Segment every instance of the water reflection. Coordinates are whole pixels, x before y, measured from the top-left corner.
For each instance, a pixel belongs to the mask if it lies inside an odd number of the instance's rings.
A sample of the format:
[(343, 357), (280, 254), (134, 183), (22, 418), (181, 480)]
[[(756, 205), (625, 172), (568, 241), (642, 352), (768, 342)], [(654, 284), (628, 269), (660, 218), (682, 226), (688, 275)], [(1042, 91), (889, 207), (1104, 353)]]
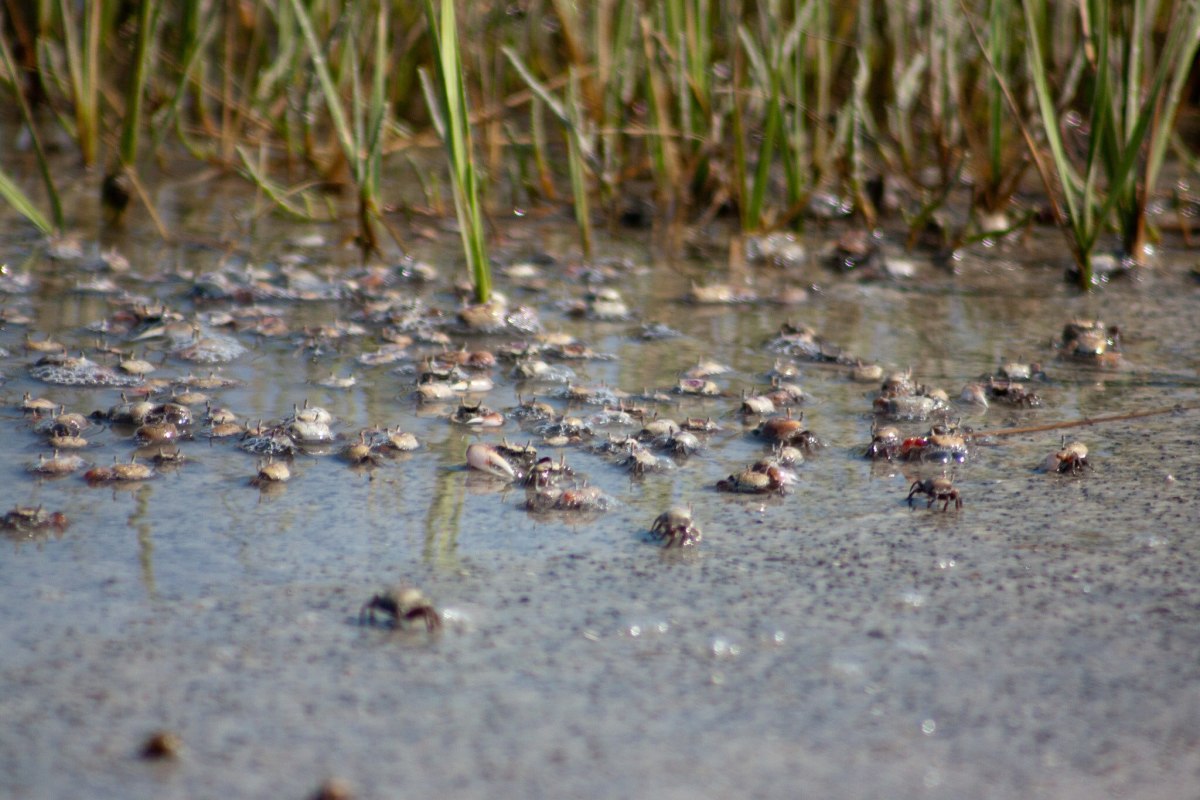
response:
[(424, 540), (422, 555), (426, 563), (443, 570), (454, 570), (458, 568), (457, 544), (466, 486), (469, 478), (478, 477), (461, 470), (443, 468), (437, 470), (425, 519)]

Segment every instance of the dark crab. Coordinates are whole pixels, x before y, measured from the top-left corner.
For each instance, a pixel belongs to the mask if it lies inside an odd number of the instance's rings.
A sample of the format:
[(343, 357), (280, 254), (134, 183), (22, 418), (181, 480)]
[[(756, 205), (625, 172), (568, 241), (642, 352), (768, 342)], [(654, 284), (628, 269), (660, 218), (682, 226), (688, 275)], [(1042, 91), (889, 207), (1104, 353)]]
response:
[(694, 520), (690, 508), (674, 507), (659, 515), (655, 520), (651, 528), (651, 533), (662, 540), (664, 548), (693, 546), (699, 543), (702, 537), (702, 532)]
[(1064, 437), (1061, 449), (1047, 457), (1043, 464), (1043, 469), (1048, 472), (1068, 473), (1072, 475), (1079, 475), (1086, 469), (1090, 469), (1091, 465), (1088, 459), (1088, 447), (1080, 441), (1067, 442)]
[(29, 533), (52, 528), (60, 531), (65, 529), (69, 524), (66, 516), (61, 512), (48, 512), (40, 505), (36, 507), (17, 506), (5, 513), (0, 519), (0, 529)]
[(947, 511), (950, 503), (954, 502), (956, 510), (963, 508), (963, 503), (960, 493), (953, 485), (951, 479), (945, 476), (913, 481), (907, 498), (908, 506), (912, 506), (915, 495), (922, 494), (928, 496), (927, 507), (932, 507), (935, 502), (942, 502), (942, 508), (943, 512)]
[(391, 627), (404, 628), (409, 623), (423, 622), (427, 631), (437, 630), (442, 624), (441, 616), (419, 589), (411, 586), (398, 586), (376, 594), (361, 607), (359, 617), (360, 625), (375, 625), (377, 615), (390, 619)]

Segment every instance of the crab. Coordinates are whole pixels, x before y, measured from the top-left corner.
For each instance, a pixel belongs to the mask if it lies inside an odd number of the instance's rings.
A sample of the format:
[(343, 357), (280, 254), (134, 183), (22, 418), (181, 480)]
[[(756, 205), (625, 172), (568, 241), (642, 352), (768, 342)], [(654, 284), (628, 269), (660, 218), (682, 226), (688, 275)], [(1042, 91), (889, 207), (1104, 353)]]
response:
[(66, 516), (61, 512), (48, 512), (40, 505), (36, 507), (17, 506), (5, 513), (0, 519), (0, 529), (4, 529), (25, 532), (30, 532), (53, 528), (60, 531), (65, 529), (69, 524)]
[(1032, 408), (1041, 407), (1042, 399), (1035, 393), (1026, 389), (1023, 383), (1011, 378), (991, 376), (984, 387), (989, 397), (1005, 402), (1011, 405)]
[(180, 426), (187, 426), (192, 424), (193, 416), (189, 408), (185, 405), (175, 402), (167, 402), (153, 406), (146, 415), (144, 422), (163, 423), (168, 423)]
[(49, 414), (53, 413), (59, 408), (59, 404), (46, 398), (33, 398), (30, 392), (25, 392), (21, 401), (20, 407), (24, 412), (36, 415)]
[(732, 474), (726, 478), (717, 482), (716, 488), (721, 491), (746, 494), (759, 494), (776, 493), (783, 494), (789, 481), (785, 472), (779, 467), (775, 465), (765, 465), (761, 463)]
[(602, 511), (607, 509), (610, 503), (609, 499), (598, 487), (583, 486), (573, 488), (541, 487), (527, 493), (525, 506), (528, 511), (537, 512), (556, 510), (563, 511)]
[(1073, 475), (1079, 475), (1086, 469), (1092, 468), (1088, 458), (1088, 449), (1086, 445), (1078, 441), (1068, 443), (1064, 436), (1062, 446), (1059, 451), (1048, 456), (1043, 464), (1043, 469), (1048, 472), (1069, 473)]
[(809, 452), (822, 446), (820, 440), (803, 425), (803, 412), (794, 418), (790, 413), (786, 416), (774, 416), (765, 420), (753, 430), (757, 435), (771, 442), (789, 444)]
[(397, 586), (374, 595), (360, 608), (359, 621), (360, 625), (375, 625), (377, 615), (390, 618), (392, 627), (403, 628), (408, 623), (423, 622), (427, 631), (436, 631), (442, 624), (441, 615), (419, 589), (411, 586)]
[(915, 496), (922, 493), (928, 497), (927, 507), (932, 507), (935, 502), (942, 502), (942, 512), (948, 511), (949, 503), (954, 502), (956, 510), (963, 508), (963, 503), (960, 493), (953, 485), (951, 479), (945, 476), (913, 481), (907, 499), (907, 503), (911, 507)]
[(373, 445), (372, 443), (368, 443), (365, 431), (361, 431), (358, 440), (344, 447), (340, 454), (343, 459), (352, 465), (359, 466), (380, 466), (383, 462), (383, 457)]
[(703, 418), (693, 417), (688, 417), (679, 425), (683, 430), (698, 433), (712, 433), (720, 430), (720, 426), (710, 417)]
[(285, 461), (275, 461), (271, 456), (264, 462), (260, 462), (256, 476), (249, 481), (250, 485), (259, 488), (288, 481), (291, 476), (290, 469)]
[(536, 461), (530, 468), (522, 480), (523, 485), (536, 488), (554, 486), (566, 479), (574, 476), (574, 471), (565, 461), (565, 457), (560, 456), (559, 461), (547, 456)]
[(690, 508), (674, 507), (659, 515), (655, 520), (651, 528), (651, 533), (663, 541), (663, 546), (667, 548), (674, 547), (685, 547), (697, 545), (701, 541), (702, 533), (699, 527), (694, 521)]
[(520, 472), (528, 472), (538, 461), (537, 447), (528, 441), (523, 445), (517, 443), (509, 442), (506, 438), (502, 438), (501, 444), (495, 446), (495, 450)]
[(1081, 359), (1101, 359), (1120, 350), (1121, 330), (1116, 326), (1106, 326), (1101, 320), (1073, 319), (1065, 324), (1062, 335), (1062, 347), (1068, 355)]
[(775, 413), (776, 409), (775, 403), (769, 396), (763, 395), (743, 395), (741, 407), (740, 405), (739, 413), (748, 416), (761, 416)]
[(157, 444), (177, 440), (180, 436), (180, 432), (177, 426), (169, 421), (153, 422), (148, 421), (135, 430), (134, 437), (139, 444)]
[(641, 476), (647, 473), (661, 471), (666, 467), (666, 463), (649, 451), (639, 443), (634, 443), (629, 446), (624, 456), (618, 461), (618, 465), (628, 469), (633, 476)]
[(176, 446), (168, 448), (160, 445), (155, 453), (151, 456), (151, 460), (160, 468), (177, 466), (185, 461), (186, 458), (182, 451)]
[(919, 450), (920, 460), (942, 463), (964, 463), (968, 456), (968, 448), (966, 439), (962, 434), (946, 429), (935, 427), (925, 439), (925, 446)]
[(452, 416), (450, 421), (472, 427), (487, 428), (503, 426), (504, 418), (502, 414), (487, 407), (478, 402), (474, 405), (469, 405), (465, 402), (461, 402)]
[(677, 458), (683, 459), (699, 451), (703, 446), (701, 440), (692, 432), (685, 430), (680, 430), (674, 434), (656, 438), (653, 443), (657, 447), (668, 450)]
[(701, 378), (681, 378), (672, 390), (675, 394), (697, 396), (718, 396), (722, 393), (720, 387), (712, 381)]
[(64, 475), (76, 471), (84, 466), (85, 462), (81, 457), (72, 454), (60, 455), (56, 448), (49, 459), (43, 454), (39, 454), (37, 462), (29, 466), (30, 471), (38, 474), (54, 476)]
[(84, 478), (91, 484), (122, 482), (135, 482), (150, 479), (154, 474), (154, 470), (150, 466), (136, 462), (136, 456), (132, 456), (128, 462), (120, 462), (114, 455), (114, 461), (111, 467), (98, 466), (90, 469), (85, 473)]
[(884, 459), (890, 461), (899, 453), (902, 442), (901, 435), (895, 426), (873, 427), (872, 434), (872, 440), (863, 456), (873, 460)]

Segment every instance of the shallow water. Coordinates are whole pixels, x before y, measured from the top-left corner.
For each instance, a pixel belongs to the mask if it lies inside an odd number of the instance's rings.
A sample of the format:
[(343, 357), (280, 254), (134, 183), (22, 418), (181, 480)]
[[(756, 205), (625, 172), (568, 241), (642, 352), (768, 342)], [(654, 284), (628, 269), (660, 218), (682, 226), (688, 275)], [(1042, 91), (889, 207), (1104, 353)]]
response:
[[(604, 514), (527, 513), (524, 491), (461, 468), (468, 442), (534, 438), (511, 418), (498, 432), (475, 435), (411, 398), (415, 362), (364, 368), (354, 358), (379, 342), (358, 336), (313, 353), (301, 328), (353, 318), (355, 302), (277, 302), (292, 332), (279, 337), (236, 336), (250, 350), (219, 370), (242, 384), (213, 394), (245, 420), (281, 418), (306, 399), (331, 411), (343, 438), (368, 425), (402, 425), (423, 447), (369, 470), (352, 469), (334, 456), (298, 455), (289, 484), (266, 492), (247, 486), (257, 461), (228, 442), (182, 441), (188, 462), (141, 485), (91, 487), (77, 475), (43, 481), (25, 469), (45, 447), (17, 406), (26, 390), (86, 413), (115, 404), (119, 390), (45, 385), (30, 378), (25, 333), (52, 334), (74, 351), (92, 346), (91, 325), (114, 314), (112, 295), (78, 292), (79, 262), (55, 262), (14, 224), (0, 244), (0, 260), (35, 279), (30, 295), (0, 295), (4, 307), (33, 317), (1, 330), (3, 502), (65, 511), (72, 524), (63, 534), (0, 537), (0, 796), (22, 798), (305, 797), (326, 776), (343, 776), (361, 796), (526, 797), (1194, 797), (1200, 781), (1200, 459), (1194, 410), (1065, 431), (1089, 446), (1093, 469), (1078, 477), (1037, 474), (1032, 468), (1059, 446), (1059, 430), (997, 439), (952, 471), (965, 508), (946, 513), (904, 503), (911, 480), (937, 470), (866, 462), (874, 385), (850, 382), (845, 368), (800, 362), (806, 423), (828, 445), (797, 469), (799, 480), (785, 497), (727, 496), (714, 483), (765, 452), (735, 411), (741, 390), (762, 386), (777, 357), (763, 347), (785, 321), (801, 321), (841, 348), (957, 394), (963, 384), (1012, 357), (1044, 362), (1043, 409), (955, 408), (964, 425), (986, 430), (1193, 403), (1200, 383), (1200, 285), (1187, 273), (1195, 254), (1167, 249), (1145, 275), (1082, 298), (1029, 252), (1060, 253), (1057, 237), (966, 254), (949, 272), (917, 258), (915, 279), (864, 284), (813, 264), (786, 272), (759, 266), (747, 276), (764, 296), (781, 284), (818, 287), (799, 305), (694, 306), (683, 301), (691, 281), (728, 280), (722, 261), (669, 259), (645, 237), (623, 235), (603, 247), (634, 265), (616, 280), (633, 316), (621, 321), (574, 320), (561, 311), (582, 283), (552, 276), (544, 292), (500, 285), (514, 301), (537, 307), (545, 329), (568, 331), (614, 359), (568, 364), (587, 385), (666, 389), (702, 356), (735, 367), (716, 379), (726, 395), (659, 405), (670, 416), (714, 416), (722, 426), (703, 451), (671, 470), (634, 479), (603, 456), (568, 446), (566, 460), (616, 501)], [(140, 226), (113, 240), (135, 265), (117, 284), (191, 313), (190, 278), (233, 258), (264, 265), (295, 253), (314, 266), (354, 261), (346, 247), (294, 245), (302, 229), (265, 219), (234, 254), (209, 246), (164, 247)], [(359, 606), (382, 587), (402, 581), (419, 585), (445, 615), (436, 636), (357, 625)], [(1120, 365), (1104, 371), (1058, 359), (1053, 343), (1067, 318), (1083, 315), (1121, 325), (1125, 337)], [(552, 221), (506, 224), (495, 256), (506, 264), (570, 250), (570, 230)], [(705, 535), (699, 547), (667, 552), (646, 535), (660, 511), (689, 503)], [(435, 284), (401, 286), (452, 312), (455, 237), (414, 244), (441, 274)], [(103, 465), (134, 450), (128, 430), (102, 424), (89, 429), (88, 462)], [(144, 737), (165, 727), (184, 742), (177, 762), (149, 764), (136, 756)], [(555, 387), (518, 385), (500, 365), (486, 405), (509, 410), (521, 393), (552, 396)], [(175, 223), (211, 241), (229, 234), (221, 213), (182, 206)], [(164, 355), (145, 345), (161, 376), (208, 370)], [(683, 336), (649, 343), (636, 337), (642, 322), (666, 322)], [(314, 385), (331, 372), (359, 379), (348, 391)], [(452, 336), (474, 348), (514, 338)], [(815, 250), (830, 236), (815, 230), (806, 243)]]

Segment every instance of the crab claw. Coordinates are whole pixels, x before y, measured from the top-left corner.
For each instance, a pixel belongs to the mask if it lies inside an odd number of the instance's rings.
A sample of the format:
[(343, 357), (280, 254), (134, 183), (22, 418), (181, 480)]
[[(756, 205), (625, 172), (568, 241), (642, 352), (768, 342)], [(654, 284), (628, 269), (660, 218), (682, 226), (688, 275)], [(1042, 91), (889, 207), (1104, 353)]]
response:
[(516, 480), (519, 476), (514, 468), (493, 446), (480, 443), (475, 443), (468, 446), (466, 453), (467, 467), (507, 480)]

